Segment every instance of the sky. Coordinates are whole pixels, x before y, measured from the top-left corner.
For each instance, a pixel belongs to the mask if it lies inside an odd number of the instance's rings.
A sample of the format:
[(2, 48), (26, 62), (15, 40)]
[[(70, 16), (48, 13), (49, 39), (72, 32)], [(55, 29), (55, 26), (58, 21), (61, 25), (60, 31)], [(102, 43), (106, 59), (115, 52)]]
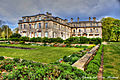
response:
[(10, 28), (14, 29), (14, 28), (18, 27), (18, 20), (20, 20), (22, 16), (29, 16), (41, 13), (42, 14), (48, 12), (52, 13), (53, 16), (60, 17), (64, 19), (66, 19), (70, 20), (70, 18), (73, 18), (75, 22), (76, 19), (77, 21), (77, 17), (79, 17), (81, 21), (88, 20), (88, 17), (96, 17), (98, 21), (99, 20), (100, 20), (104, 17), (111, 17), (115, 18), (120, 19), (120, 0), (0, 0), (0, 20), (5, 21), (5, 25), (6, 24), (10, 26)]

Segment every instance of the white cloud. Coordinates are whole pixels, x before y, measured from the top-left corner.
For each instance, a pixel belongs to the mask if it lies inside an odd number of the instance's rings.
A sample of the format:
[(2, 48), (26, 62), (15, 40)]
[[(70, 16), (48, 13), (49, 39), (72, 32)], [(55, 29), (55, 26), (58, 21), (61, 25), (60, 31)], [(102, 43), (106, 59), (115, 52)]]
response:
[(101, 18), (101, 16), (108, 16), (112, 15), (110, 16), (120, 17), (119, 12), (120, 14), (120, 6), (118, 2), (120, 0), (1, 0), (0, 3), (0, 19), (5, 20), (13, 24), (14, 25), (16, 25), (17, 24), (19, 19), (21, 19), (22, 16), (38, 14), (39, 13), (51, 12), (53, 15), (58, 16), (64, 18), (76, 17), (79, 16), (81, 20), (82, 19), (86, 19), (84, 20), (88, 19), (89, 16), (93, 17), (94, 16), (98, 17), (96, 18)]

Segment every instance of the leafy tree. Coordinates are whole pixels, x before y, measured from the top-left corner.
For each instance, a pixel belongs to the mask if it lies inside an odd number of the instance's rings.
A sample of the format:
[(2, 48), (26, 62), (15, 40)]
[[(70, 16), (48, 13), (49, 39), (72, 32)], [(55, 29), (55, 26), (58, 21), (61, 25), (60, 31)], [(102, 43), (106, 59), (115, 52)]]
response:
[(113, 29), (113, 33), (114, 33), (116, 38), (115, 38), (117, 42), (119, 40), (120, 34), (120, 20), (116, 20), (112, 23), (114, 24)]
[(3, 38), (5, 38), (5, 33), (6, 32), (2, 31), (1, 36)]
[(1, 36), (5, 38), (6, 38), (11, 36), (12, 34), (12, 32), (8, 25), (2, 25), (2, 29), (1, 27), (3, 33), (4, 30), (4, 35)]
[(100, 21), (102, 21), (102, 34), (103, 40), (108, 41), (110, 41), (112, 38), (113, 37), (112, 28), (114, 24), (113, 23), (116, 19), (109, 17), (105, 18), (104, 18)]
[(18, 34), (19, 30), (18, 26), (17, 29), (16, 27), (13, 31), (17, 34)]

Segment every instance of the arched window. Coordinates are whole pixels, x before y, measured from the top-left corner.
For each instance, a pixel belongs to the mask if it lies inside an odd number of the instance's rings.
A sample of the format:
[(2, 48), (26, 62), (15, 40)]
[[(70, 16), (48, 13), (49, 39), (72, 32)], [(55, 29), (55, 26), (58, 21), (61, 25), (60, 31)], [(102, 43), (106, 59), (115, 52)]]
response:
[(75, 34), (75, 29), (73, 31)]
[(45, 32), (45, 37), (48, 37), (48, 32)]

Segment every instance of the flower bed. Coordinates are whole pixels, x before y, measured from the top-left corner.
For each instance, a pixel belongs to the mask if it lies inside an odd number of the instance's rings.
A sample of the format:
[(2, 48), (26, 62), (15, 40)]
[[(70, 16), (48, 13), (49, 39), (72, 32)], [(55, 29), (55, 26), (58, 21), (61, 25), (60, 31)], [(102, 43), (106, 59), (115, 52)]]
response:
[(12, 59), (6, 59), (2, 58), (0, 61), (0, 78), (4, 80), (49, 80), (53, 79), (51, 80), (59, 79), (59, 80), (63, 79), (67, 80), (72, 79), (77, 80), (75, 79), (79, 80), (77, 79), (81, 80), (83, 76), (86, 76), (87, 78), (87, 74), (83, 71), (71, 66), (67, 64), (44, 64), (44, 65), (40, 63), (36, 63), (31, 61), (16, 59), (18, 58)]

